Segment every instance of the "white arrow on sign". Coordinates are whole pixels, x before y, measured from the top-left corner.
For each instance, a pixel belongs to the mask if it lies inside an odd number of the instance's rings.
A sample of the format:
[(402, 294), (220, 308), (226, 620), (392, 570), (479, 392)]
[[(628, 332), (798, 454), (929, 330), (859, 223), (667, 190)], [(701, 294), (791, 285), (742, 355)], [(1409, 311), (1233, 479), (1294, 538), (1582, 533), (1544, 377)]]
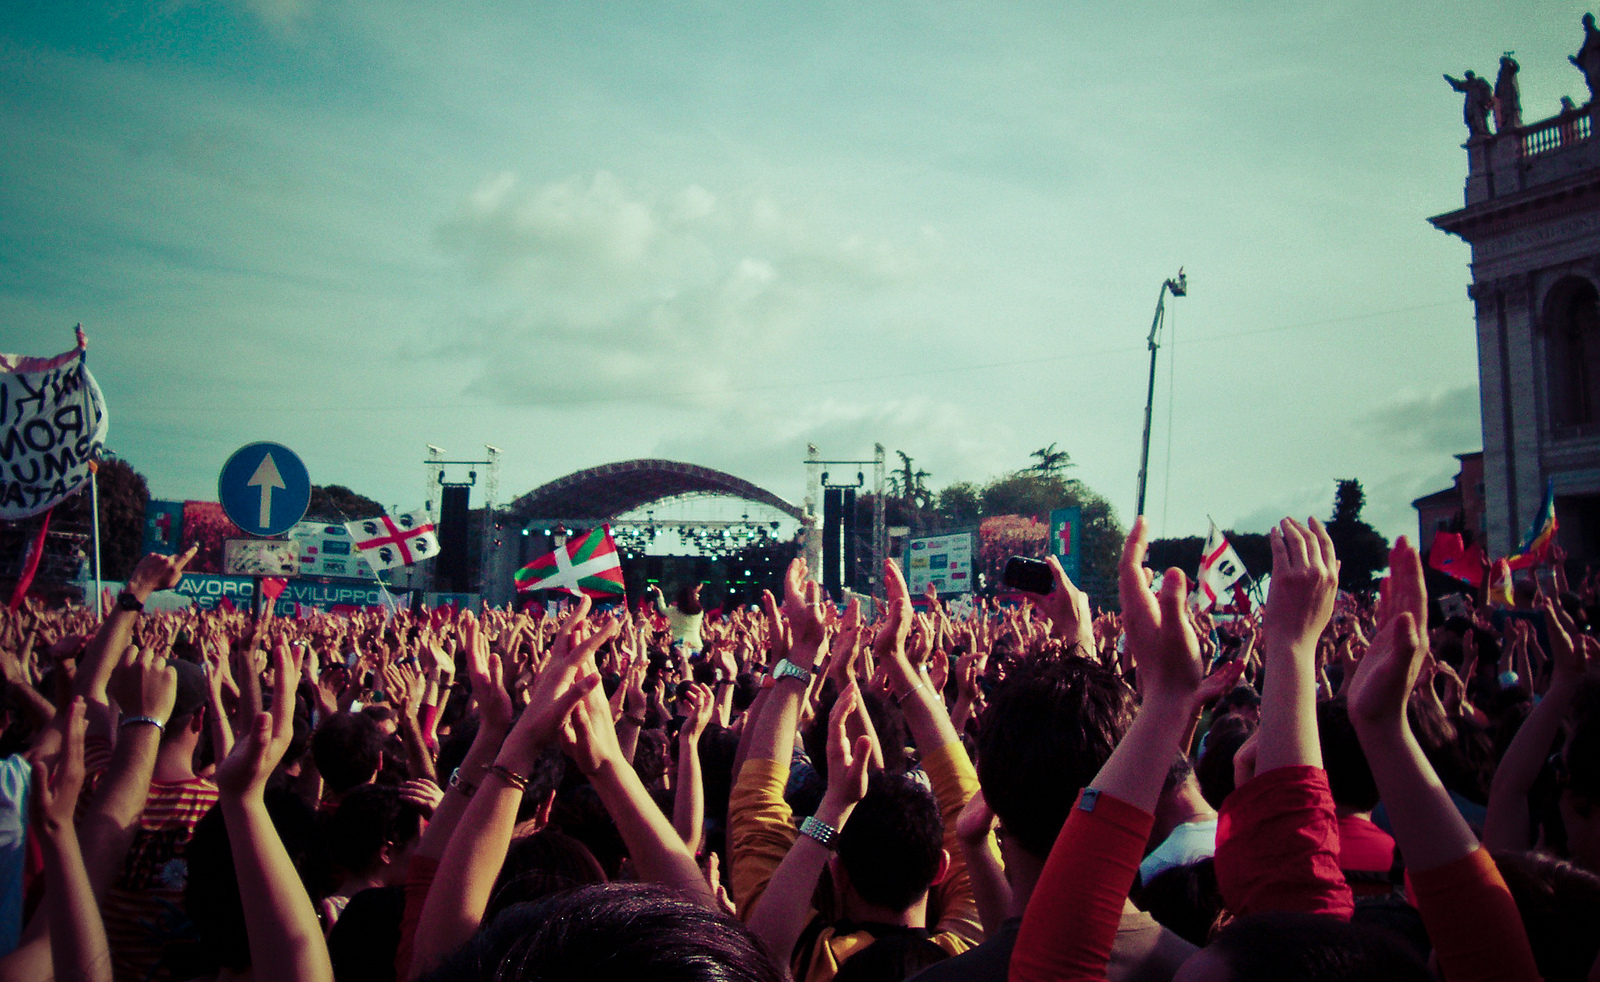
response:
[(260, 486), (259, 527), (266, 528), (271, 526), (271, 501), (273, 488), (285, 489), (286, 485), (283, 480), (270, 452), (265, 455), (252, 476), (247, 482), (247, 486)]

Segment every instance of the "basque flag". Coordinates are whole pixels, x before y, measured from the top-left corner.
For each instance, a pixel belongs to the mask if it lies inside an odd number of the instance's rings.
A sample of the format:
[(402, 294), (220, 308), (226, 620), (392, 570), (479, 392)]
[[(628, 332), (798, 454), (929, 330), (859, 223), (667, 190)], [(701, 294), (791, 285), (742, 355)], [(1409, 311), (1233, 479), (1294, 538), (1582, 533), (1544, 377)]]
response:
[(537, 590), (560, 590), (599, 599), (610, 599), (625, 596), (624, 583), (619, 556), (608, 525), (601, 525), (582, 538), (573, 541), (530, 563), (514, 575), (518, 592)]

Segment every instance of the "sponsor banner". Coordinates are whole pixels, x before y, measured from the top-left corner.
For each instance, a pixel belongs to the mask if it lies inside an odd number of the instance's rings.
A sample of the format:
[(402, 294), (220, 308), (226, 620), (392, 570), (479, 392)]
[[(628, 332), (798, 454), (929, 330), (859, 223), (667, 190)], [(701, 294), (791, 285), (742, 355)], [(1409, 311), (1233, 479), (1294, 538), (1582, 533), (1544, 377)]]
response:
[(1067, 577), (1076, 584), (1081, 578), (1081, 543), (1082, 509), (1078, 506), (1054, 510), (1050, 514), (1050, 534), (1049, 547), (1052, 554), (1056, 555)]
[(299, 576), (338, 577), (373, 581), (376, 577), (371, 566), (356, 547), (348, 529), (343, 524), (302, 521), (293, 526), (286, 535), (299, 544)]
[(231, 539), (226, 541), (224, 552), (224, 573), (228, 575), (258, 575), (278, 577), (296, 575), (299, 571), (298, 543), (292, 540), (262, 539)]
[(931, 583), (940, 594), (963, 594), (972, 592), (976, 589), (974, 565), (974, 536), (970, 531), (947, 535), (909, 539), (907, 545), (906, 577), (909, 591), (914, 598), (923, 594)]
[(182, 541), (184, 502), (150, 499), (147, 504), (141, 554), (175, 555)]
[(473, 593), (443, 592), (426, 592), (424, 596), (424, 605), (429, 608), (436, 608), (450, 606), (458, 610), (467, 610), (478, 612), (481, 594)]
[[(330, 584), (292, 578), (274, 604), (274, 614), (286, 617), (295, 616), (297, 606), (335, 612), (342, 608), (385, 607), (384, 590), (375, 582), (366, 585), (342, 583)], [(215, 609), (225, 599), (236, 609), (247, 609), (252, 602), (255, 583), (252, 577), (186, 573), (173, 592), (190, 600), (195, 607), (207, 610)]]

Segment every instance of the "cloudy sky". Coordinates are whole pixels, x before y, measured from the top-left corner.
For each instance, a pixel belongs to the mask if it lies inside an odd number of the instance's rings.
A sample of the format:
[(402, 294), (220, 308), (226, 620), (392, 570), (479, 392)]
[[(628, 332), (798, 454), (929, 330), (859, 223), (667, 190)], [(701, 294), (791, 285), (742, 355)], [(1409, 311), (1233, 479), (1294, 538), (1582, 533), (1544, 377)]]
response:
[(999, 475), (1052, 441), (1071, 453), (1078, 475), (1132, 517), (1147, 362), (1144, 341), (1161, 281), (1186, 266), (1191, 295), (1170, 305), (1147, 509), (1165, 534), (1204, 534), (1206, 518), (1256, 531), (1286, 511), (1327, 513), (1336, 477), (1363, 480), (1373, 523), (1390, 536), (1416, 527), (1410, 499), (1448, 484), (1456, 453), (1480, 448), (1467, 247), (1424, 221), (1459, 206), (1466, 165), (1459, 99), (1439, 76), (1472, 68), (1492, 77), (1500, 53), (1516, 50), (1529, 121), (1586, 92), (1566, 57), (1580, 46), (1582, 5), (1566, 2), (1119, 3), (584, 3), (273, 0), (17, 1), (0, 9), (0, 349), (40, 355), (67, 349), (80, 321), (111, 410), (110, 443), (165, 497), (213, 497), (220, 464), (242, 443), (272, 439), (298, 450), (317, 483), (340, 483), (407, 510), (422, 503), (426, 443), (463, 456), (503, 447), (502, 499), (587, 465), (654, 455), (725, 469), (798, 501), (808, 440), (830, 457), (870, 456), (874, 441), (911, 454), (936, 486)]

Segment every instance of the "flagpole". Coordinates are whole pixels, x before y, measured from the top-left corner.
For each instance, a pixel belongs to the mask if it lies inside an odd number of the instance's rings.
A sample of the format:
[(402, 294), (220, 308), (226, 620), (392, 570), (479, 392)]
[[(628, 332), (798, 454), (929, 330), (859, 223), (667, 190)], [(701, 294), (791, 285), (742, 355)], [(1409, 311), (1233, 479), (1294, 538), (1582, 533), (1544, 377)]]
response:
[(1176, 278), (1165, 280), (1158, 295), (1158, 300), (1152, 325), (1147, 342), (1150, 354), (1150, 361), (1141, 456), (1135, 514), (1136, 517), (1144, 514), (1148, 471), (1148, 460), (1152, 421), (1153, 399), (1156, 370), (1157, 355), (1160, 345), (1159, 334), (1165, 311), (1164, 300), (1169, 290), (1175, 298), (1186, 296), (1186, 277), (1181, 267)]
[[(100, 531), (98, 501), (98, 459), (91, 459), (88, 463), (90, 473), (91, 501), (93, 569), (95, 582), (94, 607), (97, 623), (103, 620), (102, 575)], [(80, 397), (83, 402), (85, 432), (92, 435), (96, 428), (92, 395), (87, 368), (87, 341), (85, 333), (80, 322), (75, 327), (76, 339), (80, 353), (79, 364)]]

